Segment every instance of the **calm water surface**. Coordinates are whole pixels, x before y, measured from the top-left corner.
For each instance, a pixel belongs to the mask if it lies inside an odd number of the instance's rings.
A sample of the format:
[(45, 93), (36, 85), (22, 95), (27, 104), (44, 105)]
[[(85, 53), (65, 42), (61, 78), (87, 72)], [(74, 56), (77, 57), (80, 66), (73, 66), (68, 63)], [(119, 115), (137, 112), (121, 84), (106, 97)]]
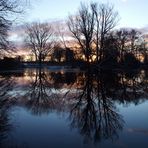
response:
[(25, 69), (24, 71), (0, 73), (0, 148), (6, 147), (37, 148), (95, 148), (99, 147), (106, 148), (130, 148), (132, 147), (137, 148), (141, 147), (146, 148), (148, 147), (148, 71), (118, 72), (109, 71), (99, 72), (96, 75), (89, 72), (74, 72), (54, 71), (34, 69)]

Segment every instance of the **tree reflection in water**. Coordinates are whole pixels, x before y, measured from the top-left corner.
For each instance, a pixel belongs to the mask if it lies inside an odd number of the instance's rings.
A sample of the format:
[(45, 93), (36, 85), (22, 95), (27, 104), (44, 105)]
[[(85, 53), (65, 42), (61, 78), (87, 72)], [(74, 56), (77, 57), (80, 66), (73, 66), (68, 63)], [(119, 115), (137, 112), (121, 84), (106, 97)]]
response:
[[(36, 69), (35, 73), (35, 77), (34, 77), (32, 82), (31, 82), (27, 92), (24, 97), (25, 98), (26, 106), (31, 110), (33, 114), (40, 115), (43, 113), (49, 113), (50, 111), (58, 109), (59, 111), (62, 106), (63, 106), (64, 100), (60, 99), (61, 97), (62, 99), (62, 94), (65, 95), (62, 91), (64, 90), (62, 88), (64, 84), (70, 85), (69, 86), (75, 82), (75, 77), (76, 77), (74, 73), (68, 77), (67, 78), (68, 74), (67, 73), (62, 74), (61, 72), (55, 73), (48, 73), (46, 70), (42, 69)], [(68, 91), (67, 90), (63, 92), (70, 92)]]
[(11, 107), (15, 102), (15, 98), (12, 98), (8, 93), (8, 91), (12, 90), (14, 83), (13, 79), (9, 76), (5, 75), (5, 76), (4, 78), (1, 74), (0, 77), (0, 147), (3, 147), (3, 141), (7, 139), (8, 135), (12, 128), (12, 126), (10, 122), (9, 113), (9, 111)]
[(24, 97), (25, 97), (26, 106), (30, 109), (31, 109), (32, 113), (37, 115), (41, 115), (43, 113), (47, 113), (55, 107), (55, 101), (56, 97), (54, 93), (52, 91), (50, 82), (49, 82), (46, 74), (44, 70), (40, 69), (36, 69), (34, 78), (33, 79), (33, 80), (29, 86), (28, 90)]
[(87, 72), (85, 75), (85, 84), (82, 91), (76, 99), (77, 100), (72, 106), (70, 117), (71, 122), (71, 126), (79, 129), (81, 134), (83, 135), (86, 141), (88, 141), (91, 139), (95, 141), (99, 141), (104, 138), (108, 139), (109, 138), (113, 139), (113, 136), (118, 136), (118, 131), (121, 130), (124, 122), (120, 114), (118, 114), (116, 108), (112, 99), (108, 97), (107, 96), (107, 92), (106, 92), (104, 83), (100, 74), (97, 76), (97, 80), (91, 73)]
[(115, 93), (116, 97), (114, 99), (121, 103), (125, 104), (134, 103), (136, 105), (144, 101), (148, 98), (148, 94), (146, 90), (147, 88), (146, 71), (140, 71), (142, 72), (137, 71), (133, 71), (131, 72), (124, 72), (119, 74), (120, 80), (118, 83), (119, 83), (119, 86)]
[[(6, 138), (11, 126), (8, 113), (10, 108), (14, 103), (18, 105), (20, 104), (28, 108), (35, 115), (40, 115), (54, 111), (58, 113), (65, 112), (69, 115), (68, 122), (70, 123), (70, 127), (78, 129), (80, 133), (84, 138), (85, 141), (93, 140), (95, 143), (104, 139), (111, 139), (118, 138), (119, 131), (121, 131), (123, 127), (124, 123), (123, 117), (121, 116), (116, 107), (116, 102), (123, 104), (129, 104), (133, 103), (136, 105), (144, 101), (148, 98), (148, 75), (147, 71), (135, 72), (130, 73), (128, 72), (102, 71), (95, 73), (87, 71), (87, 72), (74, 73), (70, 72), (51, 72), (47, 70), (40, 69), (36, 69), (36, 71), (32, 71), (29, 75), (29, 85), (28, 83), (20, 88), (25, 94), (18, 96), (17, 97), (22, 99), (15, 100), (12, 94), (15, 90), (15, 86), (17, 82), (15, 78), (24, 76), (20, 75), (11, 77), (6, 75), (0, 76), (0, 142)], [(18, 86), (22, 85), (21, 82)]]
[[(55, 110), (59, 112), (63, 111), (70, 112), (70, 116), (69, 118), (70, 122), (70, 126), (74, 128), (78, 128), (80, 132), (84, 137), (86, 141), (92, 140), (96, 142), (102, 139), (112, 139), (118, 137), (118, 132), (122, 130), (124, 123), (123, 117), (119, 114), (115, 104), (115, 102), (123, 103), (127, 104), (133, 102), (131, 103), (137, 104), (146, 98), (147, 93), (143, 90), (146, 90), (145, 74), (131, 73), (107, 71), (100, 71), (96, 73), (92, 73), (88, 71), (85, 73), (78, 73), (80, 74), (59, 72), (53, 73), (47, 73), (43, 70), (39, 69), (36, 71), (34, 81), (30, 84), (29, 90), (25, 96), (27, 100), (25, 105), (31, 110), (33, 114), (40, 115), (43, 113), (48, 113), (53, 110)], [(74, 93), (74, 89), (78, 90)]]

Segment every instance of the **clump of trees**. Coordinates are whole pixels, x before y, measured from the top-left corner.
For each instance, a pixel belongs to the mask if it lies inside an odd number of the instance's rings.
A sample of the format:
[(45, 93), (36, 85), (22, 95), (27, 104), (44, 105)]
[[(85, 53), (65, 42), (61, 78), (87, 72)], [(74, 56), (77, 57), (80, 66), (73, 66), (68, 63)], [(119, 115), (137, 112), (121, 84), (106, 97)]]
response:
[(111, 5), (106, 4), (102, 4), (98, 5), (97, 3), (92, 3), (89, 5), (84, 4), (82, 3), (77, 14), (74, 16), (69, 16), (68, 23), (69, 30), (70, 30), (73, 36), (78, 42), (78, 43), (83, 51), (86, 61), (89, 62), (92, 58), (95, 51), (95, 54), (97, 62), (100, 62), (104, 57), (105, 43), (105, 39), (116, 25), (119, 19), (118, 14), (115, 10), (114, 12), (114, 7)]
[(146, 50), (146, 48), (142, 47), (143, 43), (139, 41), (139, 40), (141, 33), (135, 29), (123, 29), (115, 30), (115, 28), (119, 20), (119, 16), (117, 11), (115, 11), (113, 6), (108, 4), (103, 4), (91, 3), (88, 5), (81, 3), (81, 5), (78, 11), (75, 15), (70, 15), (67, 22), (68, 26), (73, 38), (77, 41), (77, 43), (82, 51), (83, 55), (85, 56), (85, 60), (86, 60), (88, 64), (90, 61), (95, 61), (99, 66), (110, 65), (117, 65), (124, 64), (131, 61), (126, 59), (128, 58), (135, 58), (135, 60), (132, 60), (133, 64), (137, 64), (136, 60), (142, 60), (138, 57), (144, 52), (140, 52)]

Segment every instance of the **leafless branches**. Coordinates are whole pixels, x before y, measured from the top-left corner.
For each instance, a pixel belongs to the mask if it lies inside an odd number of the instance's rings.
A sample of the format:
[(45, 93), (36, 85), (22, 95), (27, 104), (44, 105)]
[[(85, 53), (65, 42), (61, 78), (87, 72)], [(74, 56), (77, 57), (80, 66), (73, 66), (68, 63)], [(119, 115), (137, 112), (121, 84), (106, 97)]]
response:
[(26, 30), (26, 37), (25, 39), (26, 45), (30, 50), (31, 48), (32, 53), (35, 55), (36, 61), (39, 61), (40, 63), (46, 58), (49, 53), (50, 51), (51, 53), (53, 41), (52, 40), (53, 31), (50, 25), (46, 23), (39, 23), (35, 22), (37, 23), (33, 23), (29, 25), (27, 25)]
[[(118, 13), (115, 11), (113, 6), (108, 4), (103, 4), (97, 5), (97, 3), (92, 3), (91, 6), (93, 13), (94, 11), (95, 17), (95, 25), (94, 29), (95, 28), (94, 32), (95, 36), (96, 52), (97, 61), (101, 60), (103, 57), (104, 44), (106, 36), (108, 36), (108, 35), (117, 24), (118, 20), (119, 20)], [(99, 54), (100, 52), (100, 56)]]
[(0, 0), (0, 49), (1, 51), (6, 50), (9, 42), (7, 40), (7, 35), (8, 37), (7, 31), (8, 33), (9, 28), (14, 20), (15, 20), (16, 14), (19, 14), (23, 12), (23, 0)]
[(75, 16), (69, 16), (68, 21), (68, 25), (69, 29), (73, 36), (78, 42), (80, 46), (84, 52), (85, 58), (86, 58), (88, 62), (92, 53), (92, 48), (94, 45), (95, 43), (96, 50), (95, 48), (96, 52), (97, 61), (103, 57), (103, 53), (104, 43), (105, 38), (111, 31), (116, 25), (118, 21), (118, 14), (115, 10), (114, 12), (114, 8), (112, 5), (104, 4), (103, 4), (92, 3), (88, 6), (84, 4), (81, 4), (81, 6), (78, 12)]
[(87, 62), (89, 62), (89, 58), (91, 54), (91, 46), (93, 37), (94, 21), (94, 13), (93, 13), (90, 11), (88, 6), (84, 4), (81, 4), (81, 6), (79, 10), (77, 15), (75, 17), (73, 16), (69, 16), (68, 25), (69, 29), (73, 35), (73, 36), (78, 42), (82, 49), (86, 59), (87, 59)]

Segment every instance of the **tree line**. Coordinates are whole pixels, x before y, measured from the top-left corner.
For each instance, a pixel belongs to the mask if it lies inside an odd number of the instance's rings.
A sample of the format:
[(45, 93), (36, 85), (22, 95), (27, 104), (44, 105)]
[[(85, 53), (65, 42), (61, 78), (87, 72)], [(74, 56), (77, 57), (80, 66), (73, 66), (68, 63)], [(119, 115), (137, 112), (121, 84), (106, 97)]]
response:
[[(144, 41), (142, 41), (141, 33), (135, 29), (130, 29), (122, 28), (117, 30), (116, 27), (120, 19), (118, 12), (114, 9), (113, 5), (109, 4), (91, 2), (90, 4), (81, 3), (77, 13), (68, 16), (66, 23), (69, 33), (71, 37), (71, 41), (63, 34), (62, 30), (58, 29), (55, 31), (50, 23), (46, 23), (34, 22), (26, 25), (24, 38), (25, 48), (29, 48), (29, 50), (33, 53), (36, 62), (37, 60), (40, 64), (46, 60), (46, 58), (50, 56), (50, 60), (60, 62), (64, 59), (69, 62), (75, 60), (83, 60), (88, 65), (91, 63), (95, 63), (96, 66), (100, 67), (106, 65), (110, 66), (123, 65), (128, 65), (132, 66), (137, 65), (142, 61), (145, 63), (148, 63), (148, 52)], [(7, 34), (11, 20), (2, 17), (0, 27), (0, 45), (1, 49), (7, 49)], [(18, 5), (15, 0), (10, 3), (9, 0), (4, 0), (0, 2), (1, 13), (0, 16), (5, 16), (4, 14), (16, 13), (20, 13)], [(68, 47), (66, 42), (74, 42), (72, 46)], [(62, 42), (58, 41), (61, 37)]]

